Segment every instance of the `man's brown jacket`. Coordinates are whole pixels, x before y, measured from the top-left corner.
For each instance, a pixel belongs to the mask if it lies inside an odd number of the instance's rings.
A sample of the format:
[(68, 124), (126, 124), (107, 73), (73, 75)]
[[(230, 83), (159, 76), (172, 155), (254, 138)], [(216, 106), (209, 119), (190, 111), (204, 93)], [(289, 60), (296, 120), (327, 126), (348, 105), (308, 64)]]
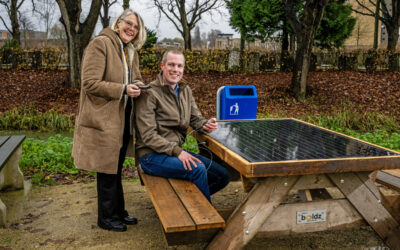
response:
[(179, 97), (176, 96), (172, 88), (168, 85), (163, 85), (161, 73), (157, 79), (150, 84), (152, 88), (142, 93), (136, 102), (136, 127), (138, 131), (137, 136), (136, 148), (137, 156), (140, 157), (150, 152), (165, 153), (171, 156), (178, 156), (182, 150), (181, 146), (185, 141), (187, 129), (191, 126), (193, 130), (202, 130), (203, 125), (208, 121), (201, 114), (196, 104), (191, 90), (189, 86), (181, 81), (179, 84)]

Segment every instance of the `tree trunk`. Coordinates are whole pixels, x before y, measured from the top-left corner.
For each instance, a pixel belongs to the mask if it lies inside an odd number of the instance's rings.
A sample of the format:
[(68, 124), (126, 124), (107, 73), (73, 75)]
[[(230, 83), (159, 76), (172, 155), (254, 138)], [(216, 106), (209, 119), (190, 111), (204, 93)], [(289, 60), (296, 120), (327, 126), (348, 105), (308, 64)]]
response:
[[(298, 39), (300, 46), (298, 48), (296, 52), (295, 62), (293, 66), (292, 74), (291, 88), (292, 92), (296, 98), (304, 98), (306, 94), (306, 90), (308, 74), (309, 70), (310, 62), (310, 58), (312, 47), (308, 43), (300, 42), (303, 40)], [(303, 38), (306, 39), (308, 38)]]
[(185, 26), (184, 26), (183, 30), (184, 34), (183, 33), (184, 43), (184, 49), (187, 50), (192, 50), (191, 40), (191, 36), (189, 27)]
[(399, 29), (397, 28), (391, 28), (387, 27), (388, 35), (388, 44), (387, 49), (389, 52), (389, 70), (397, 70), (399, 67), (398, 59), (398, 55), (395, 53), (399, 34)]
[(293, 71), (291, 86), (293, 94), (297, 99), (305, 97), (309, 70), (312, 50), (312, 46), (314, 41), (316, 31), (319, 25), (323, 15), (323, 13), (328, 2), (328, 0), (307, 0), (303, 12), (303, 16), (301, 22), (298, 19), (291, 6), (295, 5), (293, 1), (287, 1), (285, 9), (287, 14), (287, 17), (296, 35), (297, 43), (297, 48), (295, 62), (293, 66)]
[(289, 36), (287, 26), (287, 21), (285, 17), (283, 21), (282, 38), (281, 48), (280, 63), (280, 70), (282, 71), (286, 71), (288, 63), (289, 58), (288, 48), (289, 50)]
[(179, 10), (181, 18), (182, 30), (183, 34), (182, 34), (184, 41), (184, 49), (187, 50), (192, 50), (191, 37), (190, 30), (191, 30), (188, 23), (186, 10), (185, 9), (185, 1), (182, 1), (179, 5)]
[(240, 51), (239, 66), (241, 71), (244, 71), (245, 67), (245, 59), (244, 50), (245, 44), (245, 40), (243, 35), (241, 35), (240, 40)]
[(12, 0), (11, 2), (10, 15), (12, 30), (12, 37), (21, 45), (20, 31), (19, 26), (18, 17), (17, 0)]
[(64, 26), (66, 32), (68, 45), (69, 77), (69, 86), (73, 88), (80, 86), (81, 60), (82, 60), (83, 52), (89, 42), (98, 18), (102, 4), (102, 0), (93, 0), (90, 9), (90, 11), (86, 19), (83, 23), (80, 22), (81, 6), (81, 1), (65, 0), (57, 0), (61, 14), (61, 22)]
[(293, 33), (291, 36), (290, 34), (289, 41), (289, 50), (291, 51), (295, 51), (296, 47), (296, 41), (295, 36)]
[(81, 68), (81, 64), (83, 53), (83, 49), (82, 51), (80, 41), (80, 37), (79, 35), (71, 36), (73, 35), (68, 35), (68, 47), (69, 69), (69, 77), (70, 87), (75, 88), (80, 86)]
[(379, 9), (381, 1), (382, 0), (377, 0), (376, 7), (375, 15), (374, 32), (374, 37), (373, 48), (376, 49), (377, 49), (378, 45), (378, 41), (379, 25)]
[(103, 9), (103, 15), (100, 19), (103, 26), (103, 28), (104, 28), (108, 27), (110, 22), (109, 11), (109, 1), (107, 0), (105, 2), (104, 0)]

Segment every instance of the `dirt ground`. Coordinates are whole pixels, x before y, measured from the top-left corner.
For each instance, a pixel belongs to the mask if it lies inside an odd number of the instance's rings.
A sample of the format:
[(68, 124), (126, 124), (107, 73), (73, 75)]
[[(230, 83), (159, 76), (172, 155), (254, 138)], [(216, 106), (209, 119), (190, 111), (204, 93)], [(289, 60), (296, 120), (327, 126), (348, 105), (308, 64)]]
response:
[[(80, 183), (47, 187), (35, 187), (25, 190), (0, 193), (0, 197), (8, 209), (8, 225), (0, 230), (0, 249), (175, 249), (179, 250), (192, 249), (203, 249), (205, 244), (196, 244), (181, 246), (168, 247), (164, 238), (162, 228), (154, 208), (144, 188), (139, 181), (124, 181), (126, 208), (130, 214), (139, 218), (139, 224), (132, 226), (128, 226), (127, 232), (120, 233), (103, 230), (97, 227), (97, 206), (96, 187), (95, 183), (84, 184)], [(247, 245), (245, 249), (387, 249), (372, 229), (368, 227), (327, 232), (312, 233), (274, 238), (255, 238)], [(214, 206), (218, 209), (233, 209), (245, 196), (240, 182), (232, 182), (223, 190), (212, 197)]]

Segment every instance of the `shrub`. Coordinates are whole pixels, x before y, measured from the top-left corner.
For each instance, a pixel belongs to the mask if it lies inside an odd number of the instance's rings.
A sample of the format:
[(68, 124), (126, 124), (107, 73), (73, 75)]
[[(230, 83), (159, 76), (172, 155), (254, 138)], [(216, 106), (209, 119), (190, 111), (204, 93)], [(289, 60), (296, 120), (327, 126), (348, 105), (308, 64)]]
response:
[(2, 64), (12, 64), (12, 67), (15, 68), (18, 66), (21, 48), (20, 44), (14, 39), (10, 39), (0, 48), (0, 52), (2, 60), (1, 61)]

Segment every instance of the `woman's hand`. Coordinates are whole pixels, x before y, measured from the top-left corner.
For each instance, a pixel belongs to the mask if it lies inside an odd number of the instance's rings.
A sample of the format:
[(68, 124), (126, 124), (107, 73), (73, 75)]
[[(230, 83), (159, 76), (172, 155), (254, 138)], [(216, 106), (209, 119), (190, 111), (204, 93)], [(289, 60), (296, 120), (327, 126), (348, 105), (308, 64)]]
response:
[(216, 122), (216, 118), (212, 118), (208, 120), (206, 124), (202, 127), (205, 131), (209, 132), (209, 133), (217, 129), (218, 127), (218, 123)]
[(140, 95), (141, 91), (137, 85), (135, 84), (141, 83), (143, 86), (143, 83), (142, 82), (138, 82), (134, 84), (128, 84), (126, 87), (126, 94), (129, 96), (135, 98), (133, 97), (138, 97)]
[(136, 84), (134, 85), (141, 86), (146, 85), (141, 81), (137, 81), (133, 83)]

